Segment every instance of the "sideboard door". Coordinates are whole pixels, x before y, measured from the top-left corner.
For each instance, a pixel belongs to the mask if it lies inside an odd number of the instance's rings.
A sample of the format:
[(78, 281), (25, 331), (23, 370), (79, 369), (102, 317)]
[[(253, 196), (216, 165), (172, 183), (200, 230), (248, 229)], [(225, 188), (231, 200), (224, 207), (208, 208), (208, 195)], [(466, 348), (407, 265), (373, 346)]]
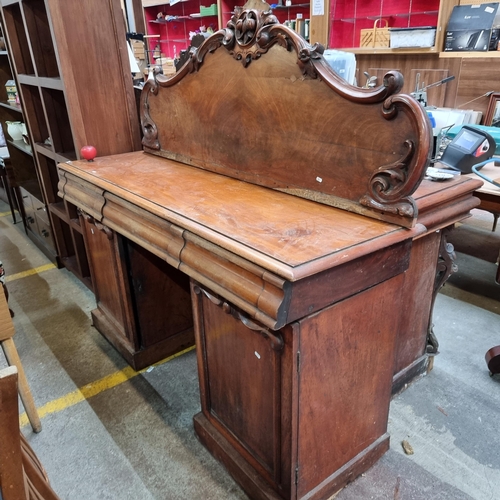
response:
[(82, 217), (82, 221), (96, 298), (97, 308), (91, 312), (94, 325), (121, 354), (134, 369), (138, 370), (161, 360), (194, 344), (193, 319), (188, 277), (161, 259), (115, 232), (87, 217)]

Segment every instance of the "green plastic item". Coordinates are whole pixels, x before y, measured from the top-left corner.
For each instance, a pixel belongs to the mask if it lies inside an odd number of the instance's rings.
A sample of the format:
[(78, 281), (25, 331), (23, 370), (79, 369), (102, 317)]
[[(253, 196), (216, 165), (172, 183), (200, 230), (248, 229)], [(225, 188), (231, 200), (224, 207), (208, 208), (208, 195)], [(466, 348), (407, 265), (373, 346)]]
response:
[[(482, 130), (486, 132), (492, 136), (496, 144), (495, 155), (500, 155), (500, 128), (480, 125), (468, 125), (468, 126)], [(463, 125), (456, 125), (458, 126), (451, 127), (445, 135), (450, 139), (454, 139), (455, 137), (461, 129)]]

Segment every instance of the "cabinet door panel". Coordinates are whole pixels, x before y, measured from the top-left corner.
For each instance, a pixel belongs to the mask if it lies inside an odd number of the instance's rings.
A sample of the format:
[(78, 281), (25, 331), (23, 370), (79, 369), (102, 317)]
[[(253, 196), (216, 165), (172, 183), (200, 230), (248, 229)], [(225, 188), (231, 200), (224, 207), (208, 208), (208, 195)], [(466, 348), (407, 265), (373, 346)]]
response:
[(259, 331), (259, 325), (248, 321), (232, 306), (225, 302), (216, 305), (213, 297), (209, 297), (195, 284), (193, 298), (195, 302), (195, 329), (197, 337), (201, 400), (203, 414), (209, 421), (253, 468), (259, 472), (273, 488), (283, 493), (290, 492), (291, 487), (292, 419), (292, 395), (297, 373), (293, 371), (293, 353), (296, 349), (293, 327), (286, 327), (276, 332), (270, 332), (263, 327)]
[(91, 264), (92, 276), (98, 309), (102, 310), (108, 320), (112, 321), (114, 327), (130, 345), (136, 347), (136, 338), (134, 325), (132, 319), (132, 313), (128, 305), (126, 277), (120, 257), (116, 233), (97, 226), (84, 219), (85, 242)]

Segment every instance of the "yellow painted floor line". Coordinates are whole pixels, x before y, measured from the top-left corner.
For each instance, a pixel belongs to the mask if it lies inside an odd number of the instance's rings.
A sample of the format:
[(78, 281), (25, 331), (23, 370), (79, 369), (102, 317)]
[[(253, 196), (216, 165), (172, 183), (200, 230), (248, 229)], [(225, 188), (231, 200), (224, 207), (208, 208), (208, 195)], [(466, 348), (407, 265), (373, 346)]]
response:
[(5, 217), (3, 216), (11, 215), (11, 212), (9, 211), (7, 212), (0, 212), (0, 217)]
[(49, 263), (35, 268), (29, 269), (29, 270), (14, 274), (11, 275), (7, 274), (6, 278), (6, 282), (10, 282), (19, 279), (36, 274), (39, 274), (46, 271), (57, 268), (53, 263)]
[[(96, 395), (119, 385), (151, 369), (187, 353), (195, 349), (195, 345), (188, 348), (146, 368), (137, 372), (133, 368), (129, 367), (109, 375), (69, 393), (38, 408), (39, 417), (42, 418), (50, 414), (57, 413), (80, 402), (88, 399)], [(29, 423), (26, 413), (20, 414), (20, 422), (21, 428)]]

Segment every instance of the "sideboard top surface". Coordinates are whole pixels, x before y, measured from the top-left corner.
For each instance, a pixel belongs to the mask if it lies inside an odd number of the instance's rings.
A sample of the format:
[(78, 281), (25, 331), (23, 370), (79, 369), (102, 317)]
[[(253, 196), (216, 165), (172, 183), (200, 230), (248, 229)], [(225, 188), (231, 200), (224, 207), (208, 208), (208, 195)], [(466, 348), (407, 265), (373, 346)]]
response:
[[(395, 243), (412, 237), (420, 228), (410, 230), (394, 225), (234, 179), (226, 176), (184, 165), (175, 161), (141, 152), (135, 152), (98, 158), (92, 162), (78, 161), (61, 164), (60, 168), (92, 184), (174, 224), (225, 248), (232, 248), (240, 255), (260, 254), (282, 263), (287, 267), (293, 268), (334, 255), (339, 262), (350, 260), (358, 255), (360, 246), (369, 246), (372, 250), (387, 246), (393, 238)], [(106, 209), (105, 204), (102, 212), (105, 217)]]

